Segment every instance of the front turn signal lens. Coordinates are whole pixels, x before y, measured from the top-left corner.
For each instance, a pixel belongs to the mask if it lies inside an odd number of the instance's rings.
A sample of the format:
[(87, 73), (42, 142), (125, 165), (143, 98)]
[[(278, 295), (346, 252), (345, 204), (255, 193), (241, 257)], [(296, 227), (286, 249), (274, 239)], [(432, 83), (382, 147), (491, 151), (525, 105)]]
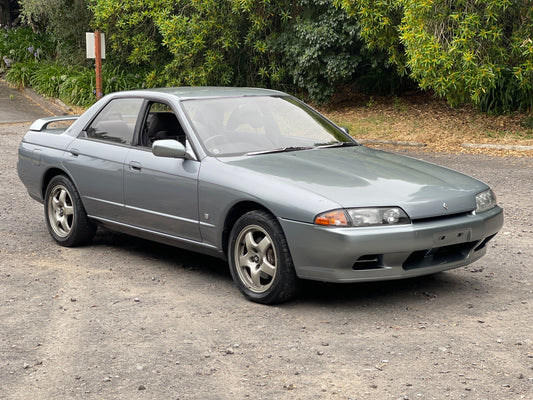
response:
[(335, 210), (337, 211), (332, 211), (320, 214), (316, 217), (314, 222), (318, 225), (329, 226), (348, 226), (350, 225), (346, 216), (345, 212), (341, 210)]

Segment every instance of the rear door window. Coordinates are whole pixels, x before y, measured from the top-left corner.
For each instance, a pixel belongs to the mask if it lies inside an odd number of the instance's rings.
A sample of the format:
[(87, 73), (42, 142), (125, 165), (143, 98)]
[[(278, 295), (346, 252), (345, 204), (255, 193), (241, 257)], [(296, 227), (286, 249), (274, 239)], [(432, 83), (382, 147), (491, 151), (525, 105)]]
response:
[(135, 128), (141, 107), (143, 103), (143, 99), (137, 98), (126, 98), (124, 99), (116, 99), (107, 104), (104, 108), (91, 123), (85, 132), (85, 136), (90, 139), (109, 142), (124, 145), (132, 145)]

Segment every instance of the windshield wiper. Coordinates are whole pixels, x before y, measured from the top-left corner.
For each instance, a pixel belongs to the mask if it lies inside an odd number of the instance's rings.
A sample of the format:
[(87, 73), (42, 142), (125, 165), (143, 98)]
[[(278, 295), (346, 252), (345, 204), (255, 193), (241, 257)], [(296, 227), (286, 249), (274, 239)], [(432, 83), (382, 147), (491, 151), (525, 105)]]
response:
[(284, 147), (262, 151), (252, 152), (247, 153), (246, 155), (255, 155), (268, 154), (277, 153), (288, 152), (313, 149), (312, 148), (314, 147), (293, 146), (288, 146), (290, 147)]
[(318, 148), (328, 148), (345, 147), (358, 146), (358, 144), (351, 142), (339, 142), (337, 143), (331, 144), (318, 146)]

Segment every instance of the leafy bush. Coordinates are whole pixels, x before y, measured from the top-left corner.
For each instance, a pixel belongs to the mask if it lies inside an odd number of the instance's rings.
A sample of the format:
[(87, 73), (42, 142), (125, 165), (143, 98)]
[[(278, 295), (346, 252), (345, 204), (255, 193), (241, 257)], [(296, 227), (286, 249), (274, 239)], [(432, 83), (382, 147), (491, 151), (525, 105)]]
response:
[[(371, 70), (387, 83), (397, 76), (385, 67), (386, 58), (377, 52), (370, 52), (359, 38), (358, 21), (342, 10), (335, 8), (330, 0), (243, 0), (237, 1), (215, 0), (174, 1), (168, 0), (142, 0), (126, 3), (120, 0), (90, 0), (89, 4), (94, 14), (96, 26), (105, 32), (114, 53), (122, 62), (135, 66), (143, 66), (153, 71), (146, 76), (146, 86), (214, 85), (265, 86), (291, 90), (295, 88), (305, 89), (313, 100), (324, 101), (334, 92), (338, 85), (355, 80), (365, 86), (364, 76)], [(376, 85), (374, 78), (365, 88)]]
[(296, 2), (298, 12), (284, 25), (279, 35), (272, 35), (269, 41), (271, 49), (281, 55), (280, 67), (297, 87), (305, 89), (312, 100), (320, 102), (327, 101), (340, 85), (351, 84), (359, 90), (376, 94), (397, 94), (401, 87), (398, 83), (401, 82), (394, 69), (388, 67), (386, 54), (379, 51), (370, 51), (360, 37), (360, 26), (358, 20), (341, 9), (334, 7), (330, 0), (300, 0)]
[(88, 0), (88, 6), (94, 15), (93, 26), (105, 32), (109, 50), (113, 53), (117, 62), (132, 65), (141, 65), (151, 68), (156, 68), (162, 64), (166, 64), (171, 59), (171, 55), (165, 47), (163, 39), (156, 24), (157, 14), (166, 13), (174, 2), (167, 0), (141, 0), (125, 2), (121, 0)]
[(47, 33), (55, 39), (55, 45), (56, 55), (61, 61), (76, 64), (85, 62), (85, 37), (84, 32), (89, 31), (89, 26), (92, 16), (85, 0), (19, 0), (21, 11), (21, 17), (26, 24), (32, 27), (34, 31)]
[(103, 92), (107, 94), (113, 92), (126, 90), (141, 89), (146, 87), (145, 78), (146, 73), (140, 69), (133, 70), (129, 68), (130, 72), (126, 72), (121, 66), (113, 66), (110, 64), (106, 64), (103, 66), (102, 77)]
[(70, 75), (60, 86), (59, 90), (60, 98), (67, 103), (83, 107), (87, 107), (93, 104), (96, 100), (96, 93), (95, 75), (94, 70), (87, 68), (83, 68), (78, 73)]
[(8, 68), (13, 64), (21, 61), (47, 59), (51, 57), (54, 51), (54, 44), (52, 38), (48, 35), (37, 34), (27, 27), (22, 27), (11, 29), (6, 27), (0, 30), (0, 67)]
[(313, 100), (324, 101), (341, 85), (349, 84), (359, 90), (382, 94), (396, 94), (405, 82), (416, 81), (419, 86), (446, 98), (453, 105), (471, 101), (485, 111), (498, 112), (533, 108), (533, 8), (530, 0), (462, 0), (454, 2), (407, 0), (141, 0), (126, 2), (121, 0), (20, 0), (24, 20), (42, 34), (36, 34), (28, 27), (0, 31), (0, 72), (7, 70), (6, 79), (20, 86), (31, 85), (44, 95), (59, 96), (74, 104), (87, 105), (94, 101), (94, 73), (82, 54), (84, 33), (93, 12), (93, 25), (106, 33), (108, 49), (103, 75), (103, 92), (146, 87), (182, 85), (229, 85), (274, 87), (290, 91), (304, 88)]
[[(59, 93), (58, 97), (64, 101), (71, 104), (83, 107), (87, 107), (93, 104), (96, 100), (96, 80), (94, 68), (78, 67), (68, 70), (64, 70), (65, 75), (59, 76), (60, 84), (58, 89)], [(144, 87), (144, 73), (141, 71), (137, 72), (125, 72), (121, 68), (104, 65), (102, 73), (102, 80), (103, 92), (106, 94), (117, 91), (139, 89)]]
[(8, 70), (5, 76), (6, 81), (20, 88), (26, 87), (30, 85), (31, 77), (38, 67), (38, 63), (34, 60), (28, 60), (26, 61), (18, 62), (13, 64)]
[(35, 91), (45, 96), (54, 97), (60, 97), (60, 86), (67, 80), (69, 76), (73, 76), (81, 71), (81, 67), (66, 66), (58, 62), (42, 62), (33, 72), (30, 79), (30, 85)]
[(278, 80), (276, 57), (268, 52), (265, 39), (271, 32), (279, 28), (282, 19), (287, 16), (292, 2), (283, 0), (239, 1), (213, 0), (176, 1), (168, 0), (140, 0), (133, 2), (124, 2), (120, 0), (90, 0), (89, 4), (94, 14), (94, 25), (106, 33), (113, 51), (123, 61), (131, 65), (139, 65), (152, 69), (152, 73), (148, 75), (148, 85), (163, 83), (167, 85), (262, 85)]
[(391, 62), (395, 64), (401, 73), (408, 73), (424, 89), (431, 89), (437, 94), (445, 98), (453, 105), (470, 101), (486, 111), (498, 112), (533, 108), (533, 8), (530, 0), (464, 0), (453, 2), (405, 0), (336, 0), (347, 12), (357, 16), (361, 25), (361, 35), (370, 47), (386, 51)]
[(282, 64), (296, 86), (307, 90), (311, 98), (320, 102), (327, 100), (334, 92), (338, 85), (351, 79), (362, 61), (361, 55), (363, 44), (359, 39), (358, 23), (355, 19), (348, 16), (344, 11), (334, 8), (329, 0), (300, 0), (296, 3), (302, 9), (301, 13), (287, 23), (285, 28), (280, 35), (271, 41), (273, 49), (282, 55)]

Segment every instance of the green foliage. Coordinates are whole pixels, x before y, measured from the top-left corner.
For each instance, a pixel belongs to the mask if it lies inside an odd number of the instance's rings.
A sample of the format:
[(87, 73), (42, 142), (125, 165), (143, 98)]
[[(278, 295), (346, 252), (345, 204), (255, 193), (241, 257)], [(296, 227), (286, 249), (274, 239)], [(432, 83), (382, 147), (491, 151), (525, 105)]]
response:
[[(95, 73), (94, 68), (64, 63), (58, 59), (52, 60), (55, 47), (50, 35), (35, 33), (28, 27), (15, 29), (1, 29), (0, 34), (0, 65), (5, 72), (5, 80), (21, 88), (30, 86), (37, 92), (45, 96), (58, 97), (70, 104), (86, 107), (96, 102)], [(125, 68), (105, 62), (102, 73), (102, 79), (104, 93), (140, 88), (144, 87), (147, 80), (147, 74), (142, 68)]]
[(267, 36), (279, 26), (291, 5), (290, 1), (214, 0), (173, 1), (169, 0), (140, 0), (132, 2), (124, 2), (120, 0), (90, 0), (89, 4), (94, 14), (94, 26), (105, 32), (116, 55), (129, 64), (143, 66), (154, 70), (149, 76), (148, 86), (163, 83), (170, 85), (260, 85), (275, 82), (280, 79), (276, 56), (269, 53), (266, 43)]
[(331, 0), (300, 0), (295, 4), (299, 7), (294, 17), (285, 24), (280, 34), (273, 37), (269, 43), (273, 44), (272, 49), (282, 55), (281, 64), (286, 74), (298, 88), (306, 89), (312, 100), (320, 102), (326, 101), (341, 85), (349, 84), (361, 91), (376, 94), (397, 94), (402, 87), (403, 82), (394, 69), (388, 66), (386, 54), (379, 50), (370, 51), (361, 38), (360, 24), (356, 18), (347, 14), (344, 10), (334, 7)]
[(15, 63), (8, 70), (5, 76), (6, 81), (20, 88), (29, 86), (31, 80), (31, 76), (38, 67), (38, 63), (34, 60), (24, 61)]
[[(89, 0), (94, 16), (94, 26), (104, 31), (119, 62), (151, 69), (146, 80), (146, 86), (210, 85), (265, 86), (287, 89), (296, 88), (305, 89), (313, 100), (326, 101), (339, 85), (356, 79), (363, 87), (376, 87), (376, 76), (389, 84), (396, 75), (386, 68), (383, 55), (369, 52), (359, 38), (358, 22), (344, 11), (333, 6), (332, 0), (299, 0), (295, 2), (284, 0), (194, 0), (190, 1), (152, 0), (139, 0), (126, 3), (120, 0)], [(374, 72), (373, 78), (365, 80), (369, 72)]]
[(159, 13), (164, 14), (174, 2), (167, 0), (138, 0), (134, 1), (110, 0), (88, 0), (88, 5), (94, 16), (92, 23), (93, 27), (101, 30), (105, 33), (109, 48), (118, 61), (133, 65), (143, 65), (155, 68), (162, 64), (166, 64), (171, 58), (170, 54), (163, 44), (163, 39), (156, 25), (156, 21)]
[(95, 75), (94, 70), (87, 68), (82, 68), (77, 74), (69, 75), (64, 82), (61, 83), (59, 90), (60, 98), (67, 103), (79, 106), (86, 107), (90, 106), (95, 102), (96, 98), (95, 92), (96, 90)]
[(106, 33), (108, 51), (103, 74), (104, 92), (144, 87), (183, 85), (228, 85), (277, 87), (287, 90), (304, 89), (314, 101), (324, 102), (341, 85), (347, 84), (370, 93), (397, 94), (404, 82), (413, 79), (423, 89), (431, 90), (453, 105), (470, 102), (489, 112), (502, 112), (533, 108), (533, 8), (530, 0), (461, 0), (452, 2), (437, 0), (179, 0), (20, 0), (22, 18), (30, 27), (0, 30), (0, 72), (7, 71), (6, 79), (20, 86), (30, 85), (47, 96), (59, 96), (72, 104), (89, 105), (94, 101), (94, 70), (86, 67), (84, 34), (92, 17), (92, 25)]
[(390, 62), (396, 66), (400, 74), (403, 75), (407, 72), (404, 67), (405, 61), (404, 50), (398, 36), (398, 26), (400, 25), (403, 14), (402, 0), (334, 0), (334, 3), (342, 8), (350, 15), (354, 16), (357, 20), (360, 26), (360, 34), (369, 48), (373, 50), (384, 51), (388, 55)]
[[(7, 81), (19, 87), (31, 86), (38, 93), (45, 96), (59, 98), (69, 104), (85, 107), (92, 105), (96, 100), (96, 94), (95, 73), (94, 69), (81, 66), (64, 65), (59, 62), (38, 62), (34, 60), (29, 60), (16, 63), (7, 71), (6, 76)], [(142, 70), (126, 72), (121, 68), (104, 65), (102, 79), (104, 93), (127, 90), (144, 88), (145, 74)]]
[(299, 0), (297, 4), (301, 11), (296, 17), (288, 22), (279, 36), (272, 38), (273, 48), (281, 54), (283, 66), (297, 87), (306, 89), (311, 98), (320, 102), (327, 100), (334, 92), (338, 85), (351, 79), (362, 61), (362, 42), (358, 40), (358, 23), (354, 18), (350, 18), (345, 12), (332, 6), (330, 0)]
[[(96, 100), (96, 89), (95, 72), (93, 68), (79, 67), (65, 67), (51, 65), (47, 73), (43, 72), (47, 70), (39, 70), (32, 78), (32, 83), (40, 81), (46, 83), (48, 78), (49, 83), (51, 79), (58, 84), (52, 90), (58, 92), (57, 96), (67, 103), (83, 107), (87, 107), (93, 104)], [(108, 65), (104, 65), (102, 73), (102, 78), (103, 92), (108, 93), (126, 90), (139, 89), (144, 87), (144, 75), (142, 71), (134, 72), (126, 72), (121, 68)], [(46, 94), (44, 90), (40, 93)]]
[(103, 65), (102, 78), (103, 89), (104, 93), (108, 93), (126, 90), (141, 89), (146, 87), (145, 80), (146, 72), (140, 69), (133, 69), (131, 68), (127, 71), (123, 68), (119, 66), (112, 66), (110, 63)]
[(232, 3), (224, 0), (192, 1), (184, 10), (169, 8), (166, 14), (162, 14), (157, 17), (156, 24), (163, 37), (163, 43), (172, 55), (172, 61), (167, 64), (166, 73), (172, 85), (230, 85), (235, 82), (235, 69), (244, 67), (241, 77), (247, 75), (246, 66), (239, 62), (239, 52), (242, 47), (240, 41), (246, 32), (242, 28), (246, 26), (244, 18), (238, 13), (232, 13)]
[(80, 69), (69, 66), (65, 66), (56, 62), (43, 62), (33, 71), (30, 80), (31, 87), (37, 92), (45, 96), (54, 97), (59, 97), (60, 93), (60, 87), (63, 82), (67, 80), (68, 76), (73, 75)]
[(16, 63), (21, 61), (46, 59), (52, 56), (54, 49), (54, 44), (52, 38), (48, 35), (35, 34), (30, 28), (23, 28), (10, 29), (8, 28), (0, 29), (0, 67), (7, 68)]
[[(62, 76), (59, 88), (59, 97), (65, 102), (83, 107), (87, 107), (93, 104), (96, 100), (96, 92), (95, 71), (91, 68), (78, 68), (65, 76), (65, 80)], [(138, 89), (143, 87), (143, 75), (139, 73), (127, 72), (119, 68), (104, 66), (102, 73), (103, 92), (108, 93), (125, 90)]]
[(360, 0), (336, 0), (348, 12), (358, 17), (362, 27), (361, 34), (370, 47), (387, 51), (391, 62), (396, 65), (401, 73), (409, 72), (410, 76), (424, 89), (431, 89), (438, 95), (444, 97), (453, 105), (471, 101), (484, 110), (494, 112), (510, 111), (517, 109), (531, 109), (533, 105), (533, 8), (530, 0), (464, 0), (452, 2), (425, 0)]
[(23, 21), (30, 26), (37, 32), (47, 33), (54, 38), (56, 46), (57, 55), (63, 62), (80, 63), (85, 60), (85, 32), (89, 30), (89, 25), (92, 15), (88, 8), (85, 0), (19, 0)]

